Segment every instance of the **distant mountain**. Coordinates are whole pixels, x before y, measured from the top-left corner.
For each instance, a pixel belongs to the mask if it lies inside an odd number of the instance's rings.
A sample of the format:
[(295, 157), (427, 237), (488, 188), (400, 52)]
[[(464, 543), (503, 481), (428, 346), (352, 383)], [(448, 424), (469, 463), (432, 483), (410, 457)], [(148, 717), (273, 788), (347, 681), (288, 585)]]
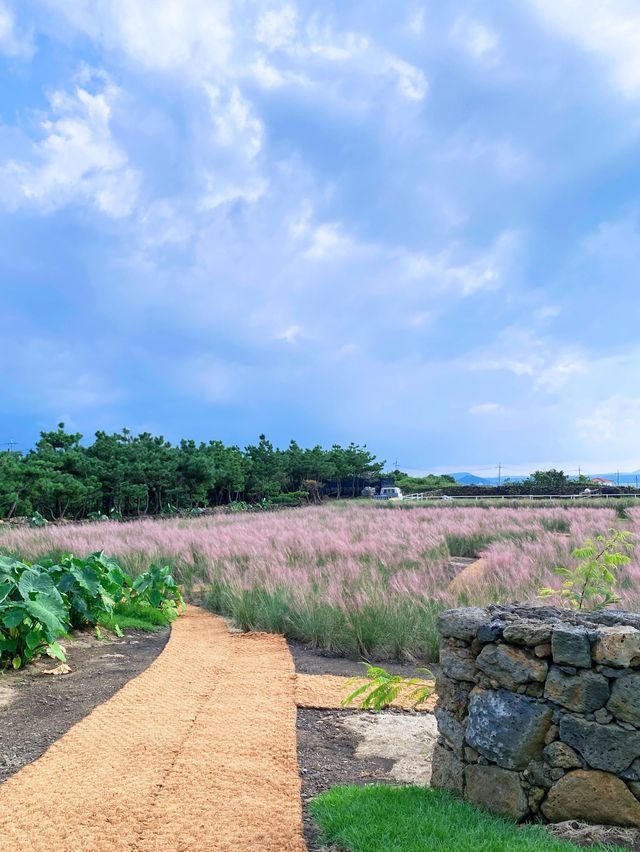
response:
[[(451, 473), (450, 475), (460, 484), (465, 485), (494, 486), (500, 484), (504, 484), (508, 481), (513, 482), (520, 482), (527, 477), (512, 475), (505, 475), (499, 481), (498, 477), (480, 477), (469, 472)], [(587, 474), (593, 478), (599, 478), (609, 480), (614, 484), (640, 486), (640, 470), (631, 472)], [(571, 476), (570, 479), (577, 479), (577, 476)]]

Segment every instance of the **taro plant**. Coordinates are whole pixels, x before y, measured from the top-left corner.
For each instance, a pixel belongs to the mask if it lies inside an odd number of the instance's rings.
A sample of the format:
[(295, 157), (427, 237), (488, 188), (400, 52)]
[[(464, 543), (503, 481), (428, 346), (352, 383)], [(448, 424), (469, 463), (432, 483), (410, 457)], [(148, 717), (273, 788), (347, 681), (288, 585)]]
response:
[(67, 603), (51, 577), (42, 567), (0, 556), (0, 663), (9, 664), (16, 668), (20, 668), (35, 657), (45, 652), (64, 661), (66, 653), (56, 640), (68, 632), (69, 624)]
[(559, 597), (562, 604), (572, 609), (602, 609), (621, 600), (616, 593), (617, 578), (616, 571), (620, 566), (628, 564), (631, 560), (629, 554), (634, 548), (633, 535), (627, 531), (609, 529), (609, 536), (599, 535), (587, 540), (583, 546), (573, 550), (571, 556), (579, 563), (572, 568), (561, 566), (556, 567), (553, 572), (563, 579), (560, 588), (541, 588), (539, 594), (543, 597)]
[(78, 628), (88, 624), (96, 624), (101, 616), (111, 614), (116, 603), (128, 597), (132, 579), (120, 567), (116, 561), (101, 552), (96, 552), (82, 559), (69, 554), (64, 555), (54, 565), (50, 562), (43, 563), (60, 592), (65, 595), (69, 605), (71, 626)]
[(146, 602), (153, 607), (169, 611), (174, 610), (176, 614), (185, 608), (185, 603), (178, 584), (172, 575), (170, 566), (161, 567), (156, 565), (151, 565), (149, 569), (134, 580), (132, 588), (132, 597), (141, 602)]
[[(366, 682), (357, 688), (340, 703), (345, 707), (358, 701), (360, 707), (364, 709), (380, 710), (387, 707), (400, 696), (404, 696), (413, 702), (414, 707), (425, 702), (434, 691), (434, 684), (425, 683), (421, 678), (406, 678), (399, 675), (393, 675), (382, 668), (363, 663), (367, 667)], [(421, 672), (428, 678), (433, 679), (434, 675), (429, 669), (421, 668), (417, 670)], [(354, 678), (349, 681), (353, 684), (359, 683), (360, 679)]]

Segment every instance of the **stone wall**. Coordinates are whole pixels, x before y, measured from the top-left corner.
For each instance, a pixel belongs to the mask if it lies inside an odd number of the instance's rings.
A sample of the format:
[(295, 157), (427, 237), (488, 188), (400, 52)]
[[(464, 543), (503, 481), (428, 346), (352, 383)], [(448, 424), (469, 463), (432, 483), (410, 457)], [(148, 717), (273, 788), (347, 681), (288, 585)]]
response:
[(435, 711), (440, 735), (434, 752), (432, 786), (453, 790), (476, 805), (519, 820), (542, 816), (550, 823), (573, 819), (602, 824), (640, 826), (640, 615), (619, 612), (571, 613), (550, 607), (496, 606), (487, 609), (471, 608), (448, 610), (440, 615), (439, 626), (443, 638), (437, 682), (438, 703)]

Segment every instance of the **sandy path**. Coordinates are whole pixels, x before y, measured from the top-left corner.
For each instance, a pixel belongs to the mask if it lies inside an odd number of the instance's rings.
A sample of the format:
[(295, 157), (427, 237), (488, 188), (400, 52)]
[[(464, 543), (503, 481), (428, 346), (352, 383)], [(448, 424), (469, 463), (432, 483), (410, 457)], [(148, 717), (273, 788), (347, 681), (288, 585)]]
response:
[[(297, 674), (295, 694), (297, 706), (303, 708), (328, 709), (342, 709), (342, 700), (368, 681), (363, 679), (351, 678), (329, 675), (319, 675)], [(425, 702), (414, 708), (414, 700), (401, 696), (392, 703), (391, 707), (399, 709), (415, 709), (421, 712), (433, 712), (437, 698), (432, 694)], [(357, 701), (347, 709), (359, 709)], [(433, 685), (433, 681), (421, 681), (421, 683)]]
[(300, 791), (296, 754), (295, 676), (292, 659), (283, 638), (264, 634), (230, 635), (222, 620), (192, 607), (173, 627), (169, 644), (149, 668), (71, 729), (39, 758), (0, 786), (0, 848), (20, 852), (164, 852), (191, 850), (304, 852), (302, 834)]
[(455, 594), (462, 594), (471, 585), (476, 584), (483, 579), (486, 563), (481, 556), (475, 561), (469, 564), (453, 578), (448, 588), (449, 592)]

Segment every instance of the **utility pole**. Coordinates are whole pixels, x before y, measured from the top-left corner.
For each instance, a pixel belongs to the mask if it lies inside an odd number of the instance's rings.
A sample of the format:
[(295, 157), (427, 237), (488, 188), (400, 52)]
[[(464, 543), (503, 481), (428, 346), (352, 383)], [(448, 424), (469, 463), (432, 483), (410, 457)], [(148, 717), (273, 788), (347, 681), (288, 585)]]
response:
[(8, 452), (13, 452), (13, 448), (17, 445), (14, 439), (10, 439), (8, 442), (4, 442), (1, 446), (6, 446), (9, 448)]
[(579, 464), (578, 471), (579, 477), (578, 477), (580, 480), (581, 476), (581, 467)]
[(502, 466), (500, 462), (498, 465), (498, 485), (502, 484), (501, 483), (501, 472)]
[(620, 472), (618, 468), (617, 473), (617, 484), (619, 487), (620, 481)]

